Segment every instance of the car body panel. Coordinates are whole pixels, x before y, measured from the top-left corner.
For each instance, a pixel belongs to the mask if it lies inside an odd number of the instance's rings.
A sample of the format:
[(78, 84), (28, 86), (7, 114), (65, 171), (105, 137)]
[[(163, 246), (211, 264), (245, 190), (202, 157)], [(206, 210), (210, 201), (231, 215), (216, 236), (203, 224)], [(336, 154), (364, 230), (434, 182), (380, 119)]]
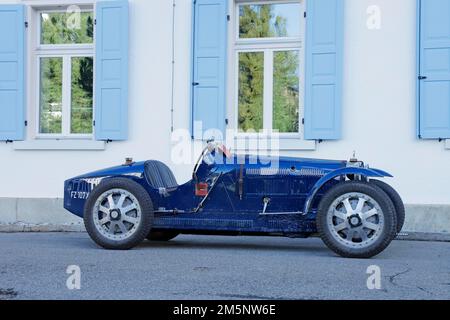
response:
[[(84, 205), (91, 191), (106, 179), (119, 177), (133, 180), (146, 190), (152, 200), (155, 213), (153, 229), (170, 229), (191, 232), (201, 231), (247, 233), (309, 234), (316, 232), (315, 221), (317, 207), (323, 194), (347, 175), (359, 175), (363, 177), (391, 177), (391, 175), (381, 170), (349, 165), (348, 161), (293, 158), (282, 157), (277, 159), (248, 156), (235, 156), (228, 158), (220, 154), (215, 154), (212, 162), (202, 161), (194, 178), (183, 184), (169, 188), (155, 188), (150, 185), (144, 162), (138, 162), (97, 171), (70, 179), (65, 182), (64, 207), (76, 216), (83, 217)], [(199, 182), (209, 184), (209, 195), (201, 198), (195, 194), (196, 186)], [(269, 199), (266, 208), (264, 202)]]
[(392, 175), (382, 170), (376, 169), (356, 167), (345, 167), (332, 171), (320, 178), (312, 188), (311, 188), (304, 206), (303, 212), (309, 212), (311, 208), (312, 203), (319, 190), (332, 180), (336, 178), (341, 176), (354, 175), (359, 175), (365, 177), (372, 178), (376, 178), (393, 177)]

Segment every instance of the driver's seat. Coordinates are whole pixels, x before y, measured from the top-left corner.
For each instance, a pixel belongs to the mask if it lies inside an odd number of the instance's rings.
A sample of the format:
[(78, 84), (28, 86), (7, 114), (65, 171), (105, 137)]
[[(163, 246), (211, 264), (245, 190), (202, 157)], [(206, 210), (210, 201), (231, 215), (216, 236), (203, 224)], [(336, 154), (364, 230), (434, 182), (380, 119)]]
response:
[(151, 186), (156, 189), (160, 189), (162, 188), (167, 189), (174, 188), (178, 186), (176, 179), (169, 167), (163, 163), (159, 161), (153, 160), (149, 160), (144, 165), (146, 176), (147, 174), (148, 181)]

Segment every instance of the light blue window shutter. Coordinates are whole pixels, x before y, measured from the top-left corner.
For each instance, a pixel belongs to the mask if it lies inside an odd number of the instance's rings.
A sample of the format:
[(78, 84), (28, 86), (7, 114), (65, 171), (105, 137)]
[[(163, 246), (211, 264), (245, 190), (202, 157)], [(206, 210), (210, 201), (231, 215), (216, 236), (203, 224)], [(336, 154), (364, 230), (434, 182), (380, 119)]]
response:
[(128, 136), (128, 48), (129, 28), (128, 1), (111, 1), (97, 2), (96, 7), (96, 51), (95, 68), (96, 72), (95, 77), (95, 134), (97, 140), (126, 140)]
[(343, 39), (344, 11), (344, 0), (309, 0), (307, 4), (306, 56), (305, 118), (305, 139), (312, 140), (335, 140), (341, 138), (342, 102)]
[(5, 141), (23, 140), (25, 132), (25, 101), (24, 58), (25, 44), (24, 40), (25, 28), (24, 5), (0, 5), (0, 140)]
[(428, 139), (450, 138), (450, 0), (423, 0), (419, 2), (420, 8), (420, 45), (419, 52), (420, 56), (419, 77), (419, 134), (421, 138)]
[[(194, 139), (208, 139), (213, 137), (217, 139), (224, 137), (225, 132), (226, 96), (226, 65), (227, 43), (227, 0), (195, 0), (194, 5), (193, 66), (192, 70), (193, 76), (192, 106), (193, 134)], [(200, 124), (202, 130), (198, 130)]]

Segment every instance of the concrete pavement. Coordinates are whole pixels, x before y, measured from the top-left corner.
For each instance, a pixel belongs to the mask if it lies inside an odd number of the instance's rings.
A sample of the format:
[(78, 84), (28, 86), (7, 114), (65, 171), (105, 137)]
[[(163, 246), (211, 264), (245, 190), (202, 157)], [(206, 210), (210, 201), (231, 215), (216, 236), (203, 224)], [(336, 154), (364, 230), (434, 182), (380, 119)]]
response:
[[(370, 260), (345, 259), (338, 257), (323, 245), (320, 239), (295, 239), (260, 237), (236, 237), (180, 236), (168, 243), (152, 243), (147, 241), (134, 250), (122, 252), (99, 249), (89, 238), (86, 233), (28, 233), (0, 234), (0, 299), (230, 299), (450, 299), (450, 243), (440, 242), (425, 242), (395, 241), (385, 252)], [(66, 272), (69, 265), (79, 266), (81, 271), (81, 290), (68, 290), (66, 282), (69, 276)], [(367, 268), (373, 265), (379, 267), (381, 272), (381, 290), (369, 290), (367, 286)]]

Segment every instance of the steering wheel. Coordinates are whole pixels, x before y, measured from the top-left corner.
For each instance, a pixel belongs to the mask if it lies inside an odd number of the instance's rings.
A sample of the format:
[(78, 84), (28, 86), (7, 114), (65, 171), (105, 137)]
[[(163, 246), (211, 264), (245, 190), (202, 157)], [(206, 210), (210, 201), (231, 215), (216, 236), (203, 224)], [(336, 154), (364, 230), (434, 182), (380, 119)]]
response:
[[(221, 144), (214, 142), (214, 140), (209, 140), (211, 141), (208, 141), (207, 145), (203, 150), (200, 155), (194, 167), (192, 176), (194, 180), (198, 180), (197, 175), (197, 173), (201, 163), (208, 157), (211, 156), (213, 159), (212, 153), (216, 150), (227, 157), (227, 158), (231, 157), (231, 155), (225, 146)], [(213, 164), (213, 162), (209, 161), (206, 163)]]

